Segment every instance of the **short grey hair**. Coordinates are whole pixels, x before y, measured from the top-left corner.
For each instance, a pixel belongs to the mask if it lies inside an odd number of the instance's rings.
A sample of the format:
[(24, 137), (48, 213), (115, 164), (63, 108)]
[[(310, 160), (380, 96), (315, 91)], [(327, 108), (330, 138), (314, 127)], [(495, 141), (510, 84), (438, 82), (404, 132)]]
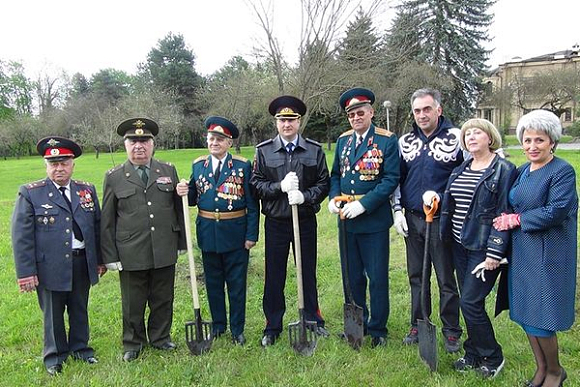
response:
[(414, 100), (418, 98), (422, 98), (427, 96), (431, 96), (434, 100), (436, 104), (436, 108), (437, 107), (441, 106), (441, 94), (438, 90), (434, 89), (426, 88), (416, 90), (412, 95), (411, 98), (411, 107), (413, 104)]
[(552, 143), (557, 144), (562, 136), (562, 128), (560, 120), (555, 114), (549, 111), (541, 109), (537, 109), (530, 112), (521, 117), (517, 124), (516, 133), (517, 138), (521, 145), (523, 138), (523, 134), (525, 130), (531, 130), (541, 132), (547, 135), (550, 139)]

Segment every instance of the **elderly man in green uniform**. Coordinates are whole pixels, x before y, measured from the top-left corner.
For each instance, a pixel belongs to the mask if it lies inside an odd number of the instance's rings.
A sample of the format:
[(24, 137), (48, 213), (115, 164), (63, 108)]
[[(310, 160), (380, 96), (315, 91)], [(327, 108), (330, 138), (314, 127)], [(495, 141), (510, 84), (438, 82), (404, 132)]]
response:
[[(148, 342), (155, 348), (162, 350), (173, 350), (177, 346), (171, 341), (170, 332), (172, 324), (175, 268), (178, 251), (186, 249), (181, 199), (175, 189), (178, 182), (177, 171), (173, 165), (153, 159), (154, 139), (159, 130), (157, 123), (147, 118), (134, 118), (121, 122), (116, 132), (123, 137), (128, 159), (125, 163), (108, 171), (105, 177), (101, 228), (103, 260), (110, 270), (119, 270), (122, 302), (124, 361), (134, 361)], [(150, 310), (147, 327), (144, 320), (146, 305)]]
[[(78, 144), (68, 139), (54, 136), (41, 139), (37, 145), (38, 153), (45, 158), (47, 178), (20, 187), (12, 219), (12, 241), (16, 271), (21, 292), (28, 292), (36, 290), (40, 307), (43, 313), (44, 333), (44, 343), (43, 360), (48, 373), (52, 375), (62, 372), (62, 365), (71, 354), (73, 358), (92, 364), (97, 363), (93, 349), (88, 346), (89, 337), (88, 302), (90, 286), (97, 283), (100, 276), (107, 271), (102, 262), (99, 242), (100, 210), (95, 187), (89, 183), (71, 179), (74, 168), (74, 159), (81, 155), (82, 151)], [(68, 315), (68, 335), (64, 317), (65, 309)]]
[(239, 131), (233, 123), (222, 117), (210, 116), (205, 121), (208, 148), (210, 155), (198, 157), (193, 163), (190, 184), (180, 183), (177, 188), (180, 195), (188, 195), (189, 205), (199, 207), (196, 223), (197, 240), (202, 255), (208, 298), (212, 316), (213, 337), (218, 337), (226, 331), (227, 323), (224, 286), (227, 286), (230, 311), (230, 327), (233, 344), (245, 345), (246, 340), (244, 333), (246, 302), (246, 291), (249, 251), (256, 243), (258, 239), (259, 212), (257, 203), (252, 194), (249, 184), (251, 173), (251, 164), (247, 159), (229, 153), (233, 140), (238, 137)]
[[(346, 112), (352, 129), (343, 133), (337, 141), (334, 161), (331, 173), (329, 212), (338, 214), (340, 210), (333, 198), (340, 195), (348, 195), (352, 200), (341, 208), (345, 217), (346, 243), (346, 258), (351, 288), (355, 303), (363, 307), (365, 331), (371, 336), (371, 347), (386, 345), (387, 330), (386, 326), (389, 313), (389, 289), (388, 285), (389, 253), (389, 229), (393, 223), (389, 197), (397, 187), (399, 179), (399, 156), (397, 138), (392, 132), (375, 126), (372, 122), (374, 111), (372, 107), (375, 97), (371, 90), (360, 88), (354, 88), (343, 93), (339, 100), (340, 105)], [(370, 314), (367, 307), (366, 298), (367, 277), (368, 278), (370, 298)]]

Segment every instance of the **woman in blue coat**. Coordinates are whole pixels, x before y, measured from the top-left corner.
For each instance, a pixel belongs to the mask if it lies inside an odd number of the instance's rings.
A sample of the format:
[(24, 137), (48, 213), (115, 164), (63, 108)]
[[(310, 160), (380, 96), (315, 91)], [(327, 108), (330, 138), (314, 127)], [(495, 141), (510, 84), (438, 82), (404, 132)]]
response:
[(510, 190), (509, 197), (513, 210), (513, 214), (503, 214), (494, 220), (494, 227), (498, 230), (513, 229), (511, 236), (512, 246), (509, 274), (509, 298), (511, 319), (521, 325), (526, 333), (535, 358), (536, 370), (533, 379), (527, 382), (527, 386), (560, 386), (567, 376), (559, 362), (556, 332), (570, 329), (574, 321), (574, 306), (576, 290), (577, 242), (577, 223), (578, 201), (574, 168), (565, 161), (554, 156), (554, 152), (562, 133), (560, 121), (553, 113), (542, 110), (535, 110), (523, 116), (518, 124), (516, 133), (529, 162), (521, 166), (518, 171), (518, 178)]

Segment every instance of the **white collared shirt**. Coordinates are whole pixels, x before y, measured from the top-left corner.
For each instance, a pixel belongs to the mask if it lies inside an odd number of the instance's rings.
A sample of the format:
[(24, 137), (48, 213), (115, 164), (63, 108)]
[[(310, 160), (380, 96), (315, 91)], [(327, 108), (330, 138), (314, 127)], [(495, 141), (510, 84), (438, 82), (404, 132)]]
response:
[[(74, 234), (75, 233), (71, 232), (72, 246), (73, 249), (84, 249), (85, 247), (85, 243), (84, 241), (80, 241), (75, 238), (74, 239)], [(64, 187), (66, 188), (65, 193), (64, 193), (71, 203), (72, 206), (72, 201), (70, 185), (70, 180), (69, 183), (65, 186)], [(52, 181), (59, 193), (60, 195), (60, 186), (53, 181)], [(72, 224), (71, 222), (71, 226), (72, 228)], [(73, 216), (73, 214), (70, 215)]]

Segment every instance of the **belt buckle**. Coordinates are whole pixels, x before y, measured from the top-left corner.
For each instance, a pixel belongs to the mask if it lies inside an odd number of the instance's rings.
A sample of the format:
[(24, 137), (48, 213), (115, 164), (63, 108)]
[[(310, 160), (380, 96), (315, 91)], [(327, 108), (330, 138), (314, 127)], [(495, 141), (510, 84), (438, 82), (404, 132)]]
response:
[(214, 220), (215, 218), (216, 222), (219, 222), (221, 215), (221, 213), (219, 212), (214, 212)]

